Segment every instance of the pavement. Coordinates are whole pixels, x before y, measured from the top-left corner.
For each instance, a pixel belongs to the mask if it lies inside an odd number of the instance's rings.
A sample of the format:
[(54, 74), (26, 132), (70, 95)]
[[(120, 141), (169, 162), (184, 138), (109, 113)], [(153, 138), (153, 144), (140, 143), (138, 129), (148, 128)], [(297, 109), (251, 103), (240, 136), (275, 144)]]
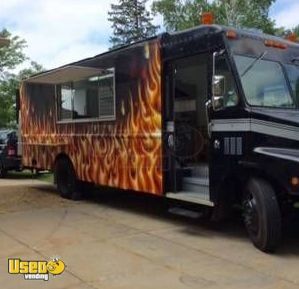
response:
[[(170, 214), (167, 208), (169, 204), (155, 198), (113, 191), (97, 191), (88, 200), (77, 202), (61, 199), (53, 186), (34, 180), (0, 180), (0, 284), (3, 289), (19, 288), (84, 289), (109, 288), (135, 289), (150, 288), (176, 289), (193, 288), (227, 288), (232, 289), (269, 288), (299, 288), (299, 233), (297, 229), (286, 232), (282, 246), (276, 254), (267, 255), (254, 248), (247, 237), (240, 220), (235, 219), (220, 225), (215, 225), (207, 221)], [(51, 276), (49, 281), (26, 281), (23, 275), (8, 275), (8, 258), (19, 258), (23, 260), (49, 260), (57, 256), (66, 263), (66, 270), (59, 276)]]

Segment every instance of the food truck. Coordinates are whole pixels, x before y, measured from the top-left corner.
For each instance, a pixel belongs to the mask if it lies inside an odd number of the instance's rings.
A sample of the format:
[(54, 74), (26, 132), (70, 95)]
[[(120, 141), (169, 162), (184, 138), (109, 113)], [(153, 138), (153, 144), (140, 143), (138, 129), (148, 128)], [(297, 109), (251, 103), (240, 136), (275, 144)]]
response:
[(90, 183), (94, 185), (138, 192), (203, 205), (215, 210), (234, 205), (242, 206), (245, 226), (255, 246), (264, 251), (273, 251), (278, 246), (282, 228), (282, 218), (299, 198), (299, 44), (255, 31), (242, 30), (216, 25), (201, 25), (191, 29), (174, 33), (167, 33), (89, 58), (35, 75), (23, 82), (20, 89), (20, 117), (23, 166), (40, 170), (53, 170), (58, 190), (63, 198), (78, 199), (82, 197), (84, 184)]

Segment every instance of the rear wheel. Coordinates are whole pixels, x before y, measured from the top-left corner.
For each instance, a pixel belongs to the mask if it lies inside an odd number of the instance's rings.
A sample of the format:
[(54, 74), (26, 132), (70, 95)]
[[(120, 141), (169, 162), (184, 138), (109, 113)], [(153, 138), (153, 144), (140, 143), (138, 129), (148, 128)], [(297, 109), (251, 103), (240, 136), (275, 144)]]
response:
[(261, 179), (253, 178), (248, 183), (245, 190), (243, 200), (243, 205), (244, 213), (243, 213), (245, 225), (250, 238), (255, 246), (259, 249), (265, 252), (273, 252), (278, 247), (281, 237), (281, 217), (280, 210), (276, 196), (276, 195), (271, 185), (267, 182)]
[(58, 159), (55, 166), (55, 177), (57, 185), (57, 188), (61, 196), (61, 197), (69, 199), (78, 200), (82, 199), (81, 198), (81, 193), (79, 189), (79, 183), (76, 177), (76, 176), (72, 163), (66, 158), (61, 158), (63, 159)]

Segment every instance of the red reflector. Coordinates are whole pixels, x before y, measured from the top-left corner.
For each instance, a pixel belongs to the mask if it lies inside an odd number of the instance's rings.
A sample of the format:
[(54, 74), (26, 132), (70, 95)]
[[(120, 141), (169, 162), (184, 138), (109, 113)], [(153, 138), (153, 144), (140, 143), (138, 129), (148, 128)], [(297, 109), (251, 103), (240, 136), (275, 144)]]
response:
[(8, 148), (8, 156), (15, 156), (16, 152), (17, 151), (13, 148)]

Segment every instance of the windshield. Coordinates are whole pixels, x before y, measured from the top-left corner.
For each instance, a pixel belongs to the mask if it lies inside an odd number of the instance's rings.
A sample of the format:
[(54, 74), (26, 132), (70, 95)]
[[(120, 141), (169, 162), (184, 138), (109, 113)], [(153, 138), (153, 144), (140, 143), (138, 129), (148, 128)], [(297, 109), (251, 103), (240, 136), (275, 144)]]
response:
[(283, 72), (282, 67), (279, 63), (262, 59), (262, 56), (255, 60), (254, 58), (245, 56), (235, 55), (234, 57), (245, 95), (248, 103), (253, 106), (275, 107), (286, 108), (295, 108), (295, 103), (288, 88), (287, 81)]
[(1, 147), (0, 149), (2, 149), (4, 144), (8, 143), (7, 142), (8, 135), (8, 131), (0, 131), (0, 143)]
[(293, 93), (296, 98), (297, 103), (299, 103), (299, 66), (297, 65), (286, 65), (286, 68), (287, 72), (290, 82), (293, 92)]
[(8, 135), (8, 131), (0, 131), (0, 140), (6, 140)]

